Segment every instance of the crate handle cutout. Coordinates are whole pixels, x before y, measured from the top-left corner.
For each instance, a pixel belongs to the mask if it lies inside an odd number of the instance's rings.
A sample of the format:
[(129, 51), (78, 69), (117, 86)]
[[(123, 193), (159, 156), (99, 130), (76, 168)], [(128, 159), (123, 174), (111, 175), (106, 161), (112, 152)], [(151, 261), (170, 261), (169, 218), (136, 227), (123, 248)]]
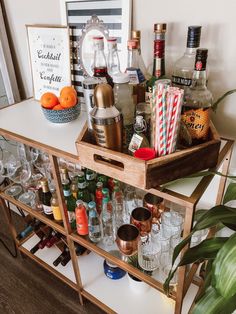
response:
[(100, 155), (96, 154), (94, 154), (94, 161), (97, 163), (104, 164), (102, 165), (108, 166), (112, 168), (116, 169), (120, 171), (124, 171), (124, 165), (123, 163), (116, 160), (114, 160), (110, 158), (104, 157)]

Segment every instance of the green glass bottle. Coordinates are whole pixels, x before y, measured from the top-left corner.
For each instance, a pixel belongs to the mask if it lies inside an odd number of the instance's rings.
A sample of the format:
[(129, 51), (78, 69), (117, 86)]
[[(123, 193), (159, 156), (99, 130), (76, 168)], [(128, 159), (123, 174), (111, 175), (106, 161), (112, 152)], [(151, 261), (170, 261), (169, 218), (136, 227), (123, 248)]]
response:
[(76, 204), (76, 200), (73, 196), (71, 192), (70, 187), (69, 180), (65, 179), (67, 180), (62, 181), (63, 192), (67, 209), (69, 221), (70, 224), (72, 229), (74, 229), (76, 226), (75, 213)]
[(95, 200), (96, 184), (96, 173), (93, 171), (89, 169), (87, 169), (86, 172), (86, 178), (88, 191), (90, 192), (92, 200), (94, 201)]
[(150, 99), (152, 98), (153, 87), (154, 87), (157, 80), (165, 78), (165, 42), (166, 24), (164, 23), (158, 23), (154, 24), (154, 50), (153, 67), (153, 71), (152, 76), (146, 83), (146, 93), (145, 98), (146, 102), (150, 103)]
[(86, 183), (84, 172), (79, 172), (78, 175), (78, 189), (77, 198), (78, 200), (82, 200), (85, 204), (86, 202), (86, 207), (89, 202), (93, 200), (92, 199), (89, 191), (87, 187), (87, 181)]
[(103, 183), (103, 187), (106, 188), (108, 187), (108, 179), (110, 179), (106, 176), (102, 174), (98, 174), (97, 177), (97, 182), (102, 182)]

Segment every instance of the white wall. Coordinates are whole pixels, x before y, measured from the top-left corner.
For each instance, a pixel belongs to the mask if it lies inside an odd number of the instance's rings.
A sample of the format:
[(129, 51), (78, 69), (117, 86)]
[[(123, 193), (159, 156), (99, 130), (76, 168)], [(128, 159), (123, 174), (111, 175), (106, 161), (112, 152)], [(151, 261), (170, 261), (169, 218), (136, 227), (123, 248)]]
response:
[[(174, 61), (183, 53), (186, 43), (186, 34), (188, 25), (203, 25), (202, 31), (201, 46), (209, 49), (209, 54), (208, 61), (210, 67), (209, 88), (213, 93), (215, 99), (227, 90), (236, 88), (236, 43), (235, 39), (236, 25), (236, 0), (230, 0), (225, 1), (219, 0), (199, 0), (194, 2), (187, 0), (176, 1), (170, 0), (133, 0), (134, 5), (133, 14), (134, 27), (142, 31), (142, 51), (146, 64), (150, 64), (152, 60), (153, 40), (153, 24), (157, 22), (167, 22), (166, 47), (166, 58), (167, 74), (171, 74), (171, 68)], [(32, 88), (28, 56), (26, 42), (26, 35), (25, 24), (33, 24), (37, 23), (52, 24), (60, 24), (60, 0), (4, 0), (12, 35), (18, 56), (18, 60), (23, 79), (27, 97), (32, 96)], [(230, 137), (236, 139), (236, 109), (235, 111), (236, 94), (229, 96), (221, 105), (217, 113), (213, 118), (215, 124), (221, 135)], [(235, 152), (230, 166), (236, 170), (236, 153)]]

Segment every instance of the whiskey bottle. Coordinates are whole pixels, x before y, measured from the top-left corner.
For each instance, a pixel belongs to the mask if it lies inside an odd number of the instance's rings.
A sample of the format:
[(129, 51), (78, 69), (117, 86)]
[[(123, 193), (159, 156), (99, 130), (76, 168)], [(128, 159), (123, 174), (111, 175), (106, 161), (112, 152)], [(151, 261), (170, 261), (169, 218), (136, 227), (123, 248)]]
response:
[(195, 69), (193, 74), (191, 86), (187, 88), (185, 93), (184, 104), (182, 108), (182, 112), (181, 119), (185, 124), (191, 137), (192, 141), (191, 145), (195, 145), (204, 142), (208, 139), (208, 135), (210, 119), (210, 109), (212, 105), (212, 93), (207, 89), (206, 82), (206, 67), (208, 51), (207, 49), (197, 49), (195, 63)]
[(187, 41), (187, 46), (184, 55), (179, 59), (176, 62), (173, 69), (172, 79), (173, 85), (180, 88), (185, 89), (191, 85), (194, 68), (194, 64), (196, 55), (196, 50), (199, 46), (200, 44), (201, 30), (201, 26), (189, 26), (188, 28)]
[(146, 83), (146, 91), (145, 98), (146, 102), (150, 103), (150, 98), (151, 100), (154, 85), (157, 80), (165, 78), (165, 35), (167, 26), (166, 23), (157, 23), (155, 24), (154, 25), (154, 48), (153, 65), (153, 69), (152, 76)]
[(133, 40), (128, 40), (127, 49), (128, 47), (128, 56), (126, 72), (129, 76), (129, 84), (133, 85), (133, 89), (134, 101), (135, 105), (140, 102), (143, 102), (145, 98), (145, 84), (146, 79), (143, 73), (142, 73), (140, 61), (139, 50), (139, 45), (138, 40), (137, 40), (131, 39)]

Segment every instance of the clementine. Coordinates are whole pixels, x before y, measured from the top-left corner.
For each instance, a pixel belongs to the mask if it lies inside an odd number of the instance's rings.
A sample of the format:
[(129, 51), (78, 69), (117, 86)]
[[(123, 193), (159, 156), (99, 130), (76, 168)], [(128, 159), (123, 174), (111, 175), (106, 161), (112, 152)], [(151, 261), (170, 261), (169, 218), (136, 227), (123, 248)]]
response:
[(62, 110), (66, 108), (64, 108), (59, 104), (55, 106), (51, 109), (54, 110)]
[(44, 93), (41, 97), (40, 102), (43, 107), (48, 109), (52, 109), (54, 106), (58, 105), (59, 101), (57, 96), (54, 94), (50, 92), (48, 92)]
[(75, 106), (77, 103), (77, 97), (73, 94), (75, 93), (70, 93), (68, 92), (67, 94), (60, 96), (59, 101), (60, 99), (60, 105), (64, 108), (69, 108)]
[(75, 89), (71, 86), (66, 86), (62, 88), (60, 92), (60, 96), (65, 95), (68, 93), (74, 93), (74, 94), (77, 98), (77, 93)]

